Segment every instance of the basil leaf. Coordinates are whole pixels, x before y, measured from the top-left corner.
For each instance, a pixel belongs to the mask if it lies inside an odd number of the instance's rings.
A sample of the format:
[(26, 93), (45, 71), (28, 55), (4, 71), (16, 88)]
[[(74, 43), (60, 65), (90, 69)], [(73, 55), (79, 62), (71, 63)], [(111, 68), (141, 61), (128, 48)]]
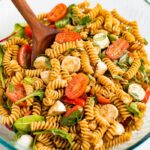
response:
[(51, 129), (52, 134), (54, 135), (58, 135), (67, 140), (69, 140), (67, 141), (71, 144), (69, 145), (72, 145), (72, 138), (70, 134), (63, 130), (57, 129)]
[(140, 118), (142, 117), (142, 113), (141, 112), (138, 108), (136, 103), (132, 102), (130, 105), (126, 105), (127, 108), (130, 113), (132, 113)]
[(24, 26), (22, 24), (16, 23), (14, 27), (14, 32), (16, 32), (16, 34), (12, 37), (21, 37), (21, 38), (25, 36), (24, 30)]
[(15, 121), (14, 126), (18, 131), (29, 132), (31, 131), (30, 126), (31, 122), (42, 121), (44, 121), (44, 117), (43, 116), (35, 115), (29, 115), (31, 116), (26, 116), (18, 119), (18, 120)]
[(67, 116), (63, 116), (61, 119), (60, 124), (63, 126), (71, 126), (76, 124), (82, 117), (81, 118), (82, 110), (84, 109), (80, 110), (82, 109), (78, 110), (74, 112), (69, 116), (65, 117)]
[(14, 91), (14, 86), (11, 82), (9, 85), (9, 90), (12, 94)]
[(41, 99), (39, 100), (42, 100), (44, 96), (44, 91), (42, 90), (36, 90), (34, 91), (25, 97), (17, 101), (16, 104), (18, 104), (24, 101), (29, 98), (37, 96)]
[(35, 82), (35, 80), (33, 78), (29, 77), (25, 77), (23, 81), (25, 81), (23, 82), (30, 85)]
[(78, 24), (81, 25), (85, 25), (91, 21), (90, 17), (88, 16), (84, 16), (83, 18), (79, 20)]

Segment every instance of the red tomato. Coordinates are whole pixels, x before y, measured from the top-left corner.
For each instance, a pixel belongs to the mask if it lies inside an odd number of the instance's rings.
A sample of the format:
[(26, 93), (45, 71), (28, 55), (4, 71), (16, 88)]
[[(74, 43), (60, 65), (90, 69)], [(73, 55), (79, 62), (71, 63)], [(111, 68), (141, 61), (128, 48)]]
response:
[(30, 38), (32, 38), (32, 31), (30, 27), (28, 26), (26, 26), (25, 29), (25, 35)]
[(63, 18), (63, 16), (64, 18), (67, 12), (67, 6), (65, 4), (61, 3), (57, 5), (49, 12), (48, 17), (47, 17), (50, 22), (55, 22)]
[(147, 103), (149, 99), (150, 95), (150, 88), (149, 86), (146, 90), (146, 94), (142, 102)]
[(129, 45), (127, 41), (126, 40), (119, 38), (121, 39), (119, 39), (109, 46), (106, 51), (106, 55), (111, 59), (114, 60), (120, 58), (125, 52), (129, 47)]
[[(12, 101), (14, 103), (21, 99), (22, 97), (23, 99), (26, 95), (26, 94), (23, 84), (16, 84), (18, 85), (14, 85), (13, 93), (12, 90), (11, 92), (9, 86), (6, 91), (6, 97), (10, 99), (10, 101)], [(24, 107), (25, 105), (26, 107), (26, 102), (21, 102), (19, 105)]]
[(73, 107), (66, 112), (64, 116), (68, 117), (69, 116), (74, 112), (78, 110), (80, 110), (82, 113), (83, 108), (81, 106), (77, 105)]
[(81, 38), (80, 34), (76, 32), (70, 31), (65, 31), (58, 33), (55, 38), (55, 40), (57, 43), (61, 43), (73, 41), (80, 40)]
[(31, 58), (31, 50), (32, 50), (31, 46), (27, 45), (23, 45), (19, 50), (18, 55), (18, 59), (19, 65), (20, 65), (24, 68), (26, 68), (30, 66)]
[(81, 97), (85, 91), (89, 81), (89, 79), (85, 74), (81, 73), (80, 73), (76, 75), (75, 75), (72, 79), (68, 84), (68, 85), (65, 90), (65, 95), (70, 99), (75, 99)]
[(63, 102), (69, 104), (77, 105), (81, 106), (85, 106), (85, 100), (81, 98), (73, 99), (64, 98)]
[(101, 95), (99, 95), (97, 99), (100, 104), (110, 104), (110, 100), (108, 99), (107, 99)]

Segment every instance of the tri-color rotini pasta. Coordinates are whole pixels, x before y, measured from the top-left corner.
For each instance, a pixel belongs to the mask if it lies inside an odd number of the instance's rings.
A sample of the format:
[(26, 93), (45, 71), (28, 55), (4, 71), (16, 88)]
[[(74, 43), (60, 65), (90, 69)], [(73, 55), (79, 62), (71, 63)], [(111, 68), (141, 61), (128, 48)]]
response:
[[(27, 134), (34, 140), (33, 149), (38, 150), (55, 150), (59, 149), (86, 150), (106, 150), (130, 140), (132, 136), (132, 131), (140, 130), (143, 124), (149, 95), (150, 74), (149, 63), (145, 49), (146, 40), (140, 35), (137, 22), (133, 21), (129, 21), (121, 16), (115, 9), (111, 11), (107, 10), (98, 3), (94, 8), (90, 8), (90, 3), (86, 0), (79, 4), (73, 4), (67, 7), (63, 2), (59, 4), (50, 12), (43, 13), (37, 16), (38, 20), (45, 25), (55, 28), (59, 30), (52, 45), (49, 45), (44, 54), (40, 55), (35, 59), (33, 64), (30, 64), (32, 44), (31, 28), (27, 25), (20, 25), (21, 31), (22, 29), (25, 35), (14, 35), (3, 43), (0, 49), (0, 114), (2, 117), (1, 123), (9, 128), (15, 129), (13, 132)], [(57, 15), (52, 16), (50, 15), (57, 13)]]

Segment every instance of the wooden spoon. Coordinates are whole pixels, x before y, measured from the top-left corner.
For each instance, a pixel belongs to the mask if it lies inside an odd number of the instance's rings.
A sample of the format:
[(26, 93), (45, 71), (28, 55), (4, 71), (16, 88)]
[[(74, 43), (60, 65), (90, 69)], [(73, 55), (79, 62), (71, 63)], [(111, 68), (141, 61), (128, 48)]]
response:
[(44, 53), (45, 49), (53, 43), (55, 36), (58, 32), (58, 30), (50, 28), (39, 22), (36, 16), (28, 5), (26, 1), (24, 0), (12, 0), (12, 1), (16, 7), (22, 15), (29, 25), (31, 27), (32, 31), (32, 45), (33, 43), (31, 58), (31, 63), (32, 65), (36, 57), (43, 53)]

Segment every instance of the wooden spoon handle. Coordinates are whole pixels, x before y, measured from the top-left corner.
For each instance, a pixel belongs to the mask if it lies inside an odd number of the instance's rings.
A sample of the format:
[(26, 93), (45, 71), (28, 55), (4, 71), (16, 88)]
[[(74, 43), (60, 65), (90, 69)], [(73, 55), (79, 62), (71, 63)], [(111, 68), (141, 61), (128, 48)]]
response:
[(32, 29), (32, 30), (36, 28), (37, 28), (37, 30), (40, 25), (40, 23), (36, 17), (36, 16), (31, 9), (25, 0), (12, 0), (13, 3), (22, 15)]

